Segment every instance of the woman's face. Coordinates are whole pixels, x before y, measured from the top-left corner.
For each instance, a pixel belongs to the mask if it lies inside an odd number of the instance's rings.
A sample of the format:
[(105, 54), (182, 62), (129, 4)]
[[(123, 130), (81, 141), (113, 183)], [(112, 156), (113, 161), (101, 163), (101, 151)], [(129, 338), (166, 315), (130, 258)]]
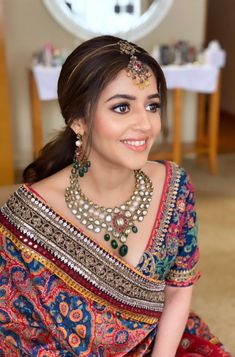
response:
[(99, 163), (102, 165), (107, 165), (111, 168), (119, 167), (131, 169), (137, 169), (143, 167), (147, 160), (150, 149), (157, 135), (161, 130), (160, 107), (160, 102), (156, 80), (152, 72), (149, 81), (149, 85), (143, 89), (140, 89), (127, 74), (124, 69), (117, 76), (103, 91), (98, 101), (93, 124), (92, 137), (92, 145), (89, 159), (93, 162)]

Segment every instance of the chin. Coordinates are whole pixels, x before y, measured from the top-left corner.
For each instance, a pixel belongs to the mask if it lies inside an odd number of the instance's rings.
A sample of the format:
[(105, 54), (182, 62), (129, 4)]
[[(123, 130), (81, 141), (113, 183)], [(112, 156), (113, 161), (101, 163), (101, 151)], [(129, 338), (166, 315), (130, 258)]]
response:
[(145, 165), (148, 159), (148, 156), (145, 155), (143, 158), (129, 160), (126, 164), (125, 166), (131, 170), (135, 170), (142, 169)]

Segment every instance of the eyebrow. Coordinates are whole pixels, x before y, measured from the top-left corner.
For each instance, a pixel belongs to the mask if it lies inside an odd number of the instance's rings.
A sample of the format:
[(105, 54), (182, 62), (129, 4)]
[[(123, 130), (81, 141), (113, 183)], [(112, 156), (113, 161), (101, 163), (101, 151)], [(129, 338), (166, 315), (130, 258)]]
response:
[[(120, 99), (136, 100), (137, 98), (134, 96), (129, 95), (125, 94), (117, 94), (111, 97), (107, 100), (105, 101), (108, 102), (114, 99), (118, 99), (122, 98)], [(156, 98), (160, 99), (160, 95), (157, 93), (147, 96), (147, 99), (152, 99)]]

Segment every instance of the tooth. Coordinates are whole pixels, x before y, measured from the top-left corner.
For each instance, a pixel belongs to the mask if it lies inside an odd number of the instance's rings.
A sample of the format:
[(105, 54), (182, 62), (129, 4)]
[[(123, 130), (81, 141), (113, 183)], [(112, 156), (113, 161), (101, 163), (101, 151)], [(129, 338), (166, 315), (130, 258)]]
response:
[(141, 140), (137, 141), (139, 140), (133, 141), (127, 140), (123, 140), (124, 143), (129, 145), (136, 146), (140, 146), (145, 144), (145, 140), (139, 141)]

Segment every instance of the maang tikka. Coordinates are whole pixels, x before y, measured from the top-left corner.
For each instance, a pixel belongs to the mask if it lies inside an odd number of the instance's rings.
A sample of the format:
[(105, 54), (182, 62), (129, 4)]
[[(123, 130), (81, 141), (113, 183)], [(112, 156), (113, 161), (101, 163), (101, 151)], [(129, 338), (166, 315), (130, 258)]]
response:
[(77, 135), (76, 142), (75, 141), (76, 148), (73, 163), (73, 169), (72, 174), (74, 175), (78, 175), (81, 177), (83, 177), (85, 173), (87, 173), (90, 166), (91, 166), (91, 162), (89, 161), (88, 160), (84, 150), (83, 136), (82, 135), (78, 133)]
[(135, 53), (140, 52), (135, 46), (126, 41), (121, 40), (117, 42), (117, 45), (119, 45), (121, 54), (125, 54), (130, 55), (130, 60), (127, 67), (126, 72), (127, 70), (127, 75), (131, 78), (138, 87), (142, 89), (149, 85), (149, 77), (151, 77), (151, 75), (147, 66), (142, 63), (135, 55)]

